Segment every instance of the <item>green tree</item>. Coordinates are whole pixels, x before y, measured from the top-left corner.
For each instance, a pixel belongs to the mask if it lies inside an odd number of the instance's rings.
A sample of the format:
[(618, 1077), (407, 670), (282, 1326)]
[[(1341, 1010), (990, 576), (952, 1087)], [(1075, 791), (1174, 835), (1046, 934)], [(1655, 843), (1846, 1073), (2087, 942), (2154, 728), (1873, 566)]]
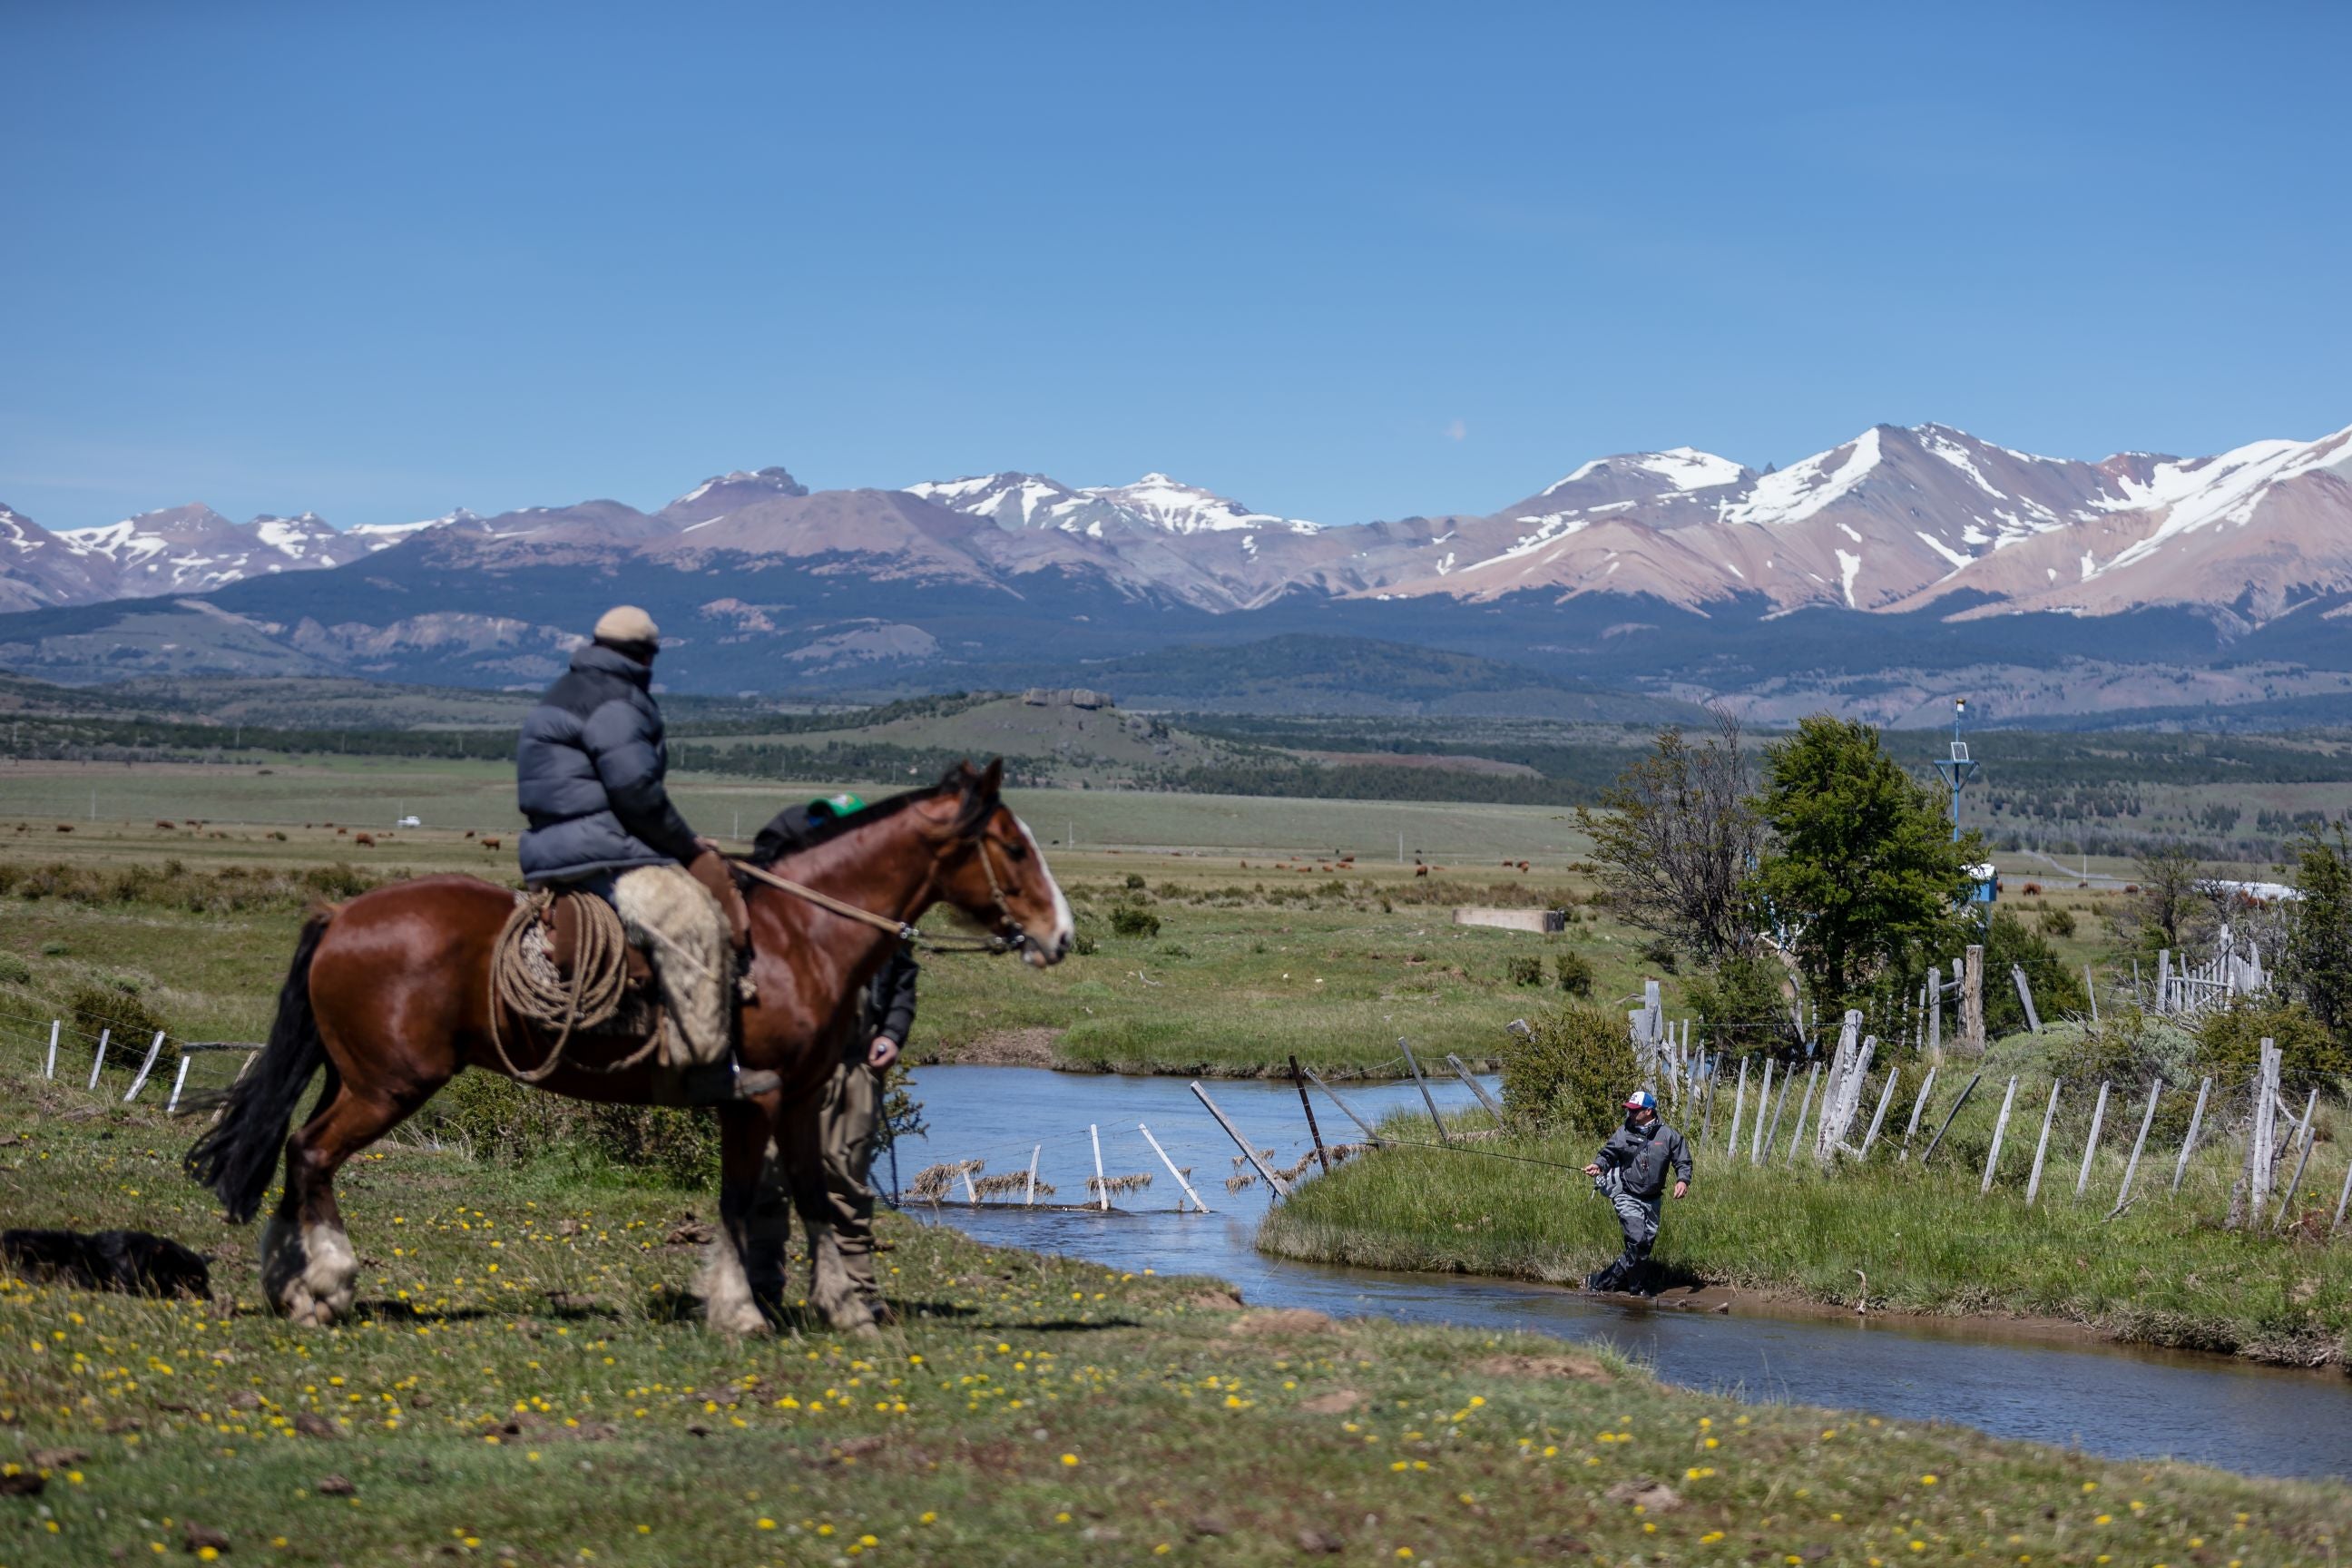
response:
[(1747, 887), (1773, 923), (1819, 1006), (1843, 1008), (1883, 971), (1917, 967), (1924, 955), (1957, 945), (1969, 882), (1965, 867), (1982, 854), (1974, 836), (1952, 843), (1939, 802), (1883, 749), (1876, 727), (1821, 715), (1804, 719), (1794, 736), (1766, 748), (1766, 784), (1756, 805), (1770, 841)]
[(2296, 842), (2296, 886), (2302, 896), (2289, 913), (2289, 931), (2280, 973), (2330, 1036), (2341, 1042), (2352, 1029), (2352, 845), (2347, 845), (2345, 823), (2339, 820), (2329, 832), (2308, 825)]

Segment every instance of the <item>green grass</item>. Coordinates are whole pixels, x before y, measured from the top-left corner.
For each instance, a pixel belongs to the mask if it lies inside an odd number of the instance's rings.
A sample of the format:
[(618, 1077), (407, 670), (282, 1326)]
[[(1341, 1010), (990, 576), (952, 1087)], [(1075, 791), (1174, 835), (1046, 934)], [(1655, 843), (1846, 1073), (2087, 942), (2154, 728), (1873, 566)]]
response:
[[(2208, 1128), (2178, 1197), (2169, 1192), (2178, 1140), (2143, 1154), (2128, 1210), (2109, 1221), (2137, 1124), (2137, 1103), (2128, 1092), (2112, 1103), (2084, 1199), (2074, 1198), (2089, 1105), (2062, 1114), (2035, 1205), (2022, 1202), (2048, 1080), (2034, 1093), (2023, 1085), (1991, 1194), (1979, 1193), (2004, 1079), (1989, 1074), (1926, 1169), (1918, 1161), (1969, 1069), (1949, 1062), (1907, 1163), (1895, 1160), (1912, 1093), (1904, 1089), (1869, 1164), (1820, 1173), (1802, 1152), (1793, 1166), (1785, 1160), (1799, 1107), (1789, 1105), (1766, 1164), (1751, 1165), (1749, 1121), (1736, 1156), (1726, 1153), (1730, 1100), (1720, 1105), (1688, 1199), (1668, 1204), (1654, 1257), (1669, 1280), (1725, 1285), (1852, 1308), (1866, 1293), (1872, 1310), (1945, 1315), (2028, 1316), (2064, 1320), (2128, 1342), (2212, 1351), (2300, 1366), (2352, 1362), (2352, 1237), (2321, 1240), (2346, 1172), (2346, 1146), (2332, 1136), (2319, 1143), (2294, 1207), (2307, 1227), (2292, 1237), (2221, 1229), (2242, 1142)], [(1377, 1152), (1306, 1183), (1263, 1223), (1257, 1245), (1281, 1257), (1393, 1269), (1456, 1271), (1559, 1282), (1578, 1281), (1620, 1250), (1614, 1215), (1575, 1169), (1553, 1172), (1499, 1160), (1408, 1148)], [(1600, 1140), (1556, 1133), (1516, 1136), (1476, 1147), (1580, 1168)], [(1428, 1131), (1398, 1123), (1398, 1136), (1425, 1141)]]
[(908, 1323), (877, 1342), (814, 1332), (738, 1344), (707, 1333), (679, 1306), (693, 1252), (669, 1240), (681, 1213), (707, 1197), (623, 1183), (559, 1163), (496, 1168), (395, 1146), (348, 1172), (343, 1205), (362, 1264), (361, 1315), (331, 1331), (297, 1330), (258, 1310), (249, 1232), (226, 1233), (173, 1166), (190, 1130), (52, 1088), (15, 1082), (0, 1113), (0, 1174), (12, 1223), (162, 1229), (216, 1253), (212, 1302), (163, 1303), (0, 1281), (0, 1458), (44, 1489), (0, 1499), (0, 1563), (19, 1566), (181, 1558), (191, 1525), (223, 1533), (233, 1563), (638, 1564), (1287, 1563), (1329, 1552), (1345, 1563), (1518, 1563), (1582, 1558), (1705, 1564), (1777, 1561), (2326, 1562), (2352, 1528), (2352, 1500), (2338, 1487), (2245, 1479), (2191, 1467), (2112, 1462), (1967, 1432), (1732, 1400), (1659, 1385), (1636, 1370), (1545, 1339), (1238, 1312), (1204, 1281), (1125, 1276), (887, 1221), (888, 1286)]

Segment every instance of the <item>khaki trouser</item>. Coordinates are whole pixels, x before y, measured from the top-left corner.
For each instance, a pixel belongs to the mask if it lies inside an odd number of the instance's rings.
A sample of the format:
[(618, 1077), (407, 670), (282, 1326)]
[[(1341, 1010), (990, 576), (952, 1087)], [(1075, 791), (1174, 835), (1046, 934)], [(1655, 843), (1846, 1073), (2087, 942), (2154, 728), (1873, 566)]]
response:
[(665, 1033), (663, 1065), (673, 1068), (726, 1063), (731, 1056), (730, 989), (735, 964), (726, 921), (716, 900), (682, 866), (668, 864), (631, 868), (613, 879), (614, 905), (629, 937), (647, 951), (673, 1029)]
[[(880, 1306), (881, 1296), (874, 1268), (873, 1213), (877, 1197), (867, 1180), (879, 1141), (883, 1078), (865, 1064), (864, 1053), (872, 1033), (862, 1029), (855, 1034), (855, 1047), (836, 1064), (824, 1089), (819, 1110), (819, 1139), (824, 1211), (844, 1268), (853, 1288), (872, 1305)], [(772, 1142), (767, 1150), (748, 1226), (751, 1243), (751, 1282), (755, 1292), (780, 1297), (784, 1288), (783, 1267), (792, 1206), (790, 1189), (778, 1148)]]

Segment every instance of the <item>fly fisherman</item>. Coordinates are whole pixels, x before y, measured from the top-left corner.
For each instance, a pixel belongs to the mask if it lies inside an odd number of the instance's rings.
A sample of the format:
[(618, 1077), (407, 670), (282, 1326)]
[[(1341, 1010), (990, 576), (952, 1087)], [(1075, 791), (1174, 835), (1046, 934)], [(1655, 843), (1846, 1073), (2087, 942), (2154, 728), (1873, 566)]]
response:
[(1635, 1091), (1625, 1103), (1626, 1121), (1608, 1139), (1584, 1173), (1594, 1179), (1595, 1189), (1612, 1202), (1626, 1242), (1622, 1258), (1588, 1279), (1588, 1289), (1605, 1291), (1635, 1289), (1640, 1283), (1658, 1232), (1668, 1167), (1674, 1171), (1673, 1195), (1678, 1201), (1686, 1195), (1692, 1174), (1692, 1158), (1685, 1139), (1657, 1117), (1655, 1095), (1647, 1089)]

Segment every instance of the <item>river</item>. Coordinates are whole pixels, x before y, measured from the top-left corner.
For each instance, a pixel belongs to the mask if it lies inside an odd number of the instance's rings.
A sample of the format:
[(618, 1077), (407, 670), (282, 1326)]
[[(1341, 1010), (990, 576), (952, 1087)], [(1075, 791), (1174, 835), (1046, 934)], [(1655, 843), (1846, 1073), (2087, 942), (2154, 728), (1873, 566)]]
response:
[[(926, 1067), (915, 1076), (929, 1133), (901, 1147), (901, 1177), (931, 1162), (983, 1158), (988, 1174), (1027, 1170), (1033, 1146), (1055, 1205), (1083, 1204), (1093, 1166), (1092, 1123), (1108, 1173), (1153, 1173), (1150, 1188), (1114, 1200), (1123, 1212), (1107, 1215), (1056, 1208), (908, 1209), (989, 1242), (1077, 1256), (1126, 1270), (1211, 1275), (1232, 1282), (1249, 1303), (1606, 1341), (1678, 1384), (1748, 1398), (1811, 1404), (1908, 1420), (1939, 1420), (2114, 1457), (2182, 1458), (2259, 1475), (2352, 1477), (2352, 1378), (2260, 1367), (2221, 1358), (2105, 1346), (2042, 1344), (1988, 1327), (1650, 1310), (1540, 1285), (1448, 1275), (1401, 1274), (1294, 1263), (1257, 1253), (1252, 1237), (1271, 1196), (1262, 1184), (1235, 1194), (1223, 1186), (1237, 1151), (1179, 1079), (1071, 1074), (1003, 1067)], [(1244, 1133), (1287, 1165), (1308, 1148), (1298, 1100), (1287, 1083), (1213, 1080), (1208, 1091)], [(1349, 1102), (1372, 1119), (1420, 1098), (1411, 1082), (1339, 1087)], [(1147, 1125), (1214, 1212), (1178, 1215), (1174, 1183), (1137, 1129)], [(1337, 1107), (1318, 1093), (1314, 1106), (1328, 1142), (1357, 1136)], [(1459, 1081), (1431, 1086), (1443, 1110), (1475, 1103)], [(1560, 1177), (1562, 1203), (1594, 1202), (1580, 1180)]]

